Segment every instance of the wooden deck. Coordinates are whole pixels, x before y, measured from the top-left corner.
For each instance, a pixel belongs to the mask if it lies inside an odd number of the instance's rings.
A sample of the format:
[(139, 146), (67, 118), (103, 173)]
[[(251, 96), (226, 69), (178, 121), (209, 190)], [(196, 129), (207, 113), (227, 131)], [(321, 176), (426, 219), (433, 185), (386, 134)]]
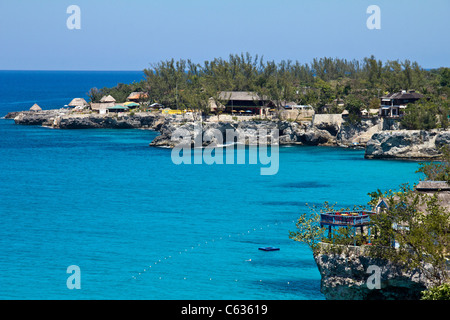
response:
[(350, 226), (355, 227), (366, 226), (370, 224), (370, 219), (371, 215), (375, 214), (375, 212), (367, 211), (348, 211), (346, 212), (330, 212), (321, 214), (321, 218), (320, 222), (321, 226)]

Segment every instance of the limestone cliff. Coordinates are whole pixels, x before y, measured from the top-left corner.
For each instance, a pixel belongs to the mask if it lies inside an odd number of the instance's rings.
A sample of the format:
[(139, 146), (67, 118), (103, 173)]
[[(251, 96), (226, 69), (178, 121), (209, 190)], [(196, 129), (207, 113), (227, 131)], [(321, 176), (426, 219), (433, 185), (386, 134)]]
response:
[[(365, 252), (364, 247), (342, 247), (341, 250), (330, 250), (331, 245), (321, 244), (321, 249), (313, 255), (321, 276), (321, 291), (327, 300), (417, 300), (421, 298), (421, 291), (426, 290), (431, 284), (426, 279), (418, 270), (404, 271), (398, 266), (386, 260), (371, 257)], [(375, 276), (379, 275), (379, 285), (373, 286)], [(375, 275), (375, 268), (378, 270), (378, 274)]]
[(6, 119), (14, 117), (15, 124), (26, 125), (40, 125), (60, 129), (76, 129), (99, 128), (113, 128), (117, 129), (126, 128), (145, 128), (157, 130), (164, 119), (164, 118), (161, 114), (151, 113), (137, 113), (133, 115), (126, 114), (122, 115), (112, 114), (105, 115), (93, 114), (70, 114), (65, 110), (47, 110), (36, 112), (28, 111), (7, 115)]
[(382, 131), (374, 134), (370, 140), (366, 143), (365, 158), (372, 159), (385, 159), (389, 158), (419, 160), (427, 160), (438, 159), (441, 155), (439, 148), (450, 143), (450, 131), (443, 131), (433, 130), (429, 131), (413, 130), (396, 130), (392, 131)]
[[(280, 145), (287, 145), (292, 144), (314, 146), (332, 146), (365, 148), (365, 159), (382, 159), (391, 158), (395, 159), (426, 160), (438, 159), (440, 155), (439, 147), (450, 144), (450, 131), (391, 130), (396, 125), (378, 117), (370, 118), (363, 118), (358, 124), (349, 124), (339, 115), (315, 115), (313, 122), (270, 121), (255, 120), (241, 121), (217, 121), (216, 117), (206, 117), (201, 121), (194, 121), (193, 116), (181, 115), (173, 115), (145, 112), (133, 114), (72, 114), (66, 108), (57, 110), (46, 110), (37, 112), (27, 111), (10, 113), (4, 118), (14, 118), (15, 124), (28, 125), (39, 125), (62, 129), (105, 128), (122, 129), (132, 128), (151, 129), (162, 133), (149, 144), (153, 146), (173, 147), (180, 139), (172, 139), (172, 135), (179, 127), (192, 133), (194, 138), (194, 127), (200, 124), (202, 128), (202, 144), (210, 145), (210, 143), (227, 143), (216, 138), (213, 133), (219, 131), (225, 140), (227, 129), (233, 130), (238, 137), (245, 137), (245, 144), (255, 144), (259, 138), (260, 130), (272, 131), (277, 129)], [(265, 137), (269, 144), (276, 140), (272, 132)]]

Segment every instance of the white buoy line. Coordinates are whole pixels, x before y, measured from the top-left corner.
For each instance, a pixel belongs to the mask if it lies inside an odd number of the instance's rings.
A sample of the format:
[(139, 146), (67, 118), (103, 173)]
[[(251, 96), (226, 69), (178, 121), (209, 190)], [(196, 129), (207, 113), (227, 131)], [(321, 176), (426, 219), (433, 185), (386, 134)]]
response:
[[(228, 234), (227, 236), (221, 236), (217, 238), (214, 238), (209, 241), (214, 243), (218, 240), (222, 240), (227, 238), (229, 239), (233, 237), (237, 237), (245, 235), (249, 235), (252, 231), (263, 230), (264, 228), (268, 228), (272, 225), (276, 225), (275, 226), (287, 223), (287, 221), (278, 221), (273, 223), (262, 226), (252, 228), (244, 232), (232, 234)], [(166, 256), (161, 258), (151, 263), (144, 267), (142, 271), (137, 273), (137, 275), (131, 276), (131, 279), (136, 280), (142, 275), (147, 272), (153, 271), (157, 265), (165, 260), (173, 259), (174, 258), (173, 254)], [(207, 245), (209, 240), (204, 240), (206, 241), (199, 242), (194, 246), (189, 246), (189, 248), (185, 248), (178, 251), (176, 253), (178, 256), (189, 251), (202, 246), (203, 245)], [(160, 275), (157, 279), (161, 280), (163, 279)], [(183, 277), (183, 280), (187, 280), (189, 277)], [(291, 221), (295, 224), (295, 219)], [(233, 281), (238, 282), (238, 280), (236, 279)], [(209, 278), (210, 282), (213, 278)], [(248, 259), (247, 262), (252, 260)], [(287, 284), (289, 285), (289, 281)], [(262, 282), (262, 280), (259, 281)]]

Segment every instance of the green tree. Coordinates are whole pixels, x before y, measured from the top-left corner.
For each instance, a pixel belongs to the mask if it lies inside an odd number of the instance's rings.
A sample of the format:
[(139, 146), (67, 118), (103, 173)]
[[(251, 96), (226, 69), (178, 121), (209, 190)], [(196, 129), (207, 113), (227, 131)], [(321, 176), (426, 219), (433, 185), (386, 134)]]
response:
[(450, 87), (450, 68), (443, 68), (439, 69), (439, 84), (444, 87)]
[(102, 92), (98, 89), (94, 87), (95, 88), (91, 88), (87, 94), (90, 100), (91, 101), (89, 102), (98, 103), (102, 97)]
[(361, 119), (361, 110), (364, 106), (364, 103), (354, 95), (348, 95), (345, 100), (345, 107), (346, 109), (349, 113), (347, 120), (348, 123), (353, 124), (359, 122)]
[[(373, 228), (377, 230), (371, 251), (372, 255), (391, 261), (407, 270), (418, 269), (434, 284), (439, 285), (448, 281), (447, 266), (446, 260), (450, 243), (450, 211), (442, 206), (436, 195), (430, 196), (416, 192), (407, 185), (403, 185), (400, 192), (388, 192), (383, 195), (390, 208), (372, 217)], [(395, 240), (396, 248), (391, 246)], [(373, 192), (372, 196), (379, 194)]]
[(403, 127), (409, 130), (428, 130), (437, 128), (439, 124), (439, 108), (435, 103), (429, 102), (425, 101), (421, 101), (414, 104), (408, 104), (407, 108), (405, 109), (405, 113), (400, 122)]
[(446, 284), (439, 285), (431, 288), (422, 292), (422, 300), (450, 300), (450, 284), (444, 283)]
[(312, 212), (309, 214), (305, 213), (301, 214), (296, 223), (297, 231), (289, 231), (289, 238), (295, 241), (306, 244), (314, 253), (317, 250), (319, 243), (323, 241), (326, 231), (326, 229), (320, 226), (320, 214), (316, 212)]
[(337, 208), (335, 204), (331, 204), (328, 202), (324, 202), (324, 204), (319, 207), (315, 206), (309, 207), (309, 213), (302, 213), (297, 221), (296, 225), (297, 231), (289, 231), (289, 238), (295, 241), (306, 244), (315, 253), (319, 247), (320, 242), (326, 242), (341, 245), (354, 245), (355, 241), (360, 245), (363, 241), (363, 235), (357, 235), (355, 240), (355, 235), (352, 228), (343, 227), (337, 228), (330, 234), (328, 233), (327, 228), (320, 226), (320, 215), (324, 213), (343, 212), (343, 211), (360, 210), (365, 209), (365, 206), (356, 206), (352, 208)]
[(424, 163), (420, 163), (420, 168), (416, 171), (419, 173), (424, 173), (426, 180), (439, 181), (445, 181), (450, 184), (450, 146), (445, 145), (440, 148), (442, 154), (441, 161), (436, 162)]
[[(409, 108), (407, 117), (403, 122), (406, 128), (414, 128), (427, 129), (436, 127), (448, 128), (449, 105), (447, 96), (450, 96), (450, 68), (427, 70), (422, 69), (417, 62), (393, 60), (383, 63), (372, 56), (359, 61), (325, 57), (314, 59), (309, 63), (287, 60), (266, 62), (259, 55), (253, 56), (248, 53), (230, 54), (227, 59), (218, 58), (198, 64), (188, 60), (169, 60), (151, 64), (149, 68), (144, 69), (145, 81), (128, 84), (119, 84), (114, 87), (90, 91), (88, 95), (92, 102), (97, 102), (103, 95), (110, 94), (120, 103), (133, 91), (142, 91), (148, 93), (150, 102), (157, 102), (172, 108), (185, 108), (202, 109), (206, 112), (204, 99), (216, 96), (219, 91), (253, 91), (280, 106), (286, 101), (312, 105), (318, 113), (325, 110), (324, 106), (333, 106), (331, 112), (340, 112), (339, 108), (333, 103), (335, 99), (350, 101), (354, 98), (358, 99), (366, 106), (375, 98), (387, 92), (394, 92), (402, 89), (415, 88), (426, 94), (429, 102), (422, 102), (423, 106)], [(352, 103), (348, 106), (355, 112), (351, 112), (357, 121), (358, 107)]]

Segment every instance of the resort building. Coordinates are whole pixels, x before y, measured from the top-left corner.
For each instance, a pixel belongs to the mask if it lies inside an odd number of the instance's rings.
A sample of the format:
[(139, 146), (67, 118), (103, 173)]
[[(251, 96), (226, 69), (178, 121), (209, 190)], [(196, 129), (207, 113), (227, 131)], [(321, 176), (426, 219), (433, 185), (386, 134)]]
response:
[[(273, 103), (265, 97), (260, 97), (257, 93), (253, 92), (239, 91), (223, 91), (219, 93), (218, 97), (220, 101), (224, 102), (223, 106), (225, 113), (243, 113), (250, 114), (267, 115), (269, 110), (273, 105)], [(211, 110), (217, 110), (217, 101), (213, 104), (210, 99)]]
[(103, 96), (100, 101), (99, 103), (91, 103), (91, 110), (96, 111), (101, 114), (105, 114), (108, 112), (108, 108), (110, 107), (114, 107), (115, 105), (116, 100), (110, 95), (106, 96)]
[(361, 116), (364, 117), (377, 117), (379, 113), (379, 109), (372, 109), (366, 110), (368, 109), (363, 109), (361, 112)]
[(127, 98), (128, 101), (138, 103), (143, 101), (144, 100), (148, 99), (148, 94), (144, 92), (132, 92)]
[(382, 117), (400, 117), (404, 115), (404, 111), (409, 103), (415, 103), (418, 99), (424, 98), (422, 94), (417, 93), (413, 90), (408, 91), (402, 90), (402, 91), (386, 95), (381, 97), (381, 104), (379, 114)]
[(103, 96), (100, 101), (100, 103), (114, 103), (116, 102), (115, 98), (110, 95), (106, 96)]
[(75, 98), (67, 105), (70, 107), (74, 107), (76, 109), (83, 109), (89, 106), (85, 99), (81, 98)]
[(415, 190), (417, 193), (426, 194), (430, 196), (436, 194), (440, 205), (445, 208), (450, 209), (450, 186), (447, 182), (443, 181), (421, 181), (415, 186)]
[[(372, 236), (376, 237), (378, 234), (371, 234), (371, 217), (382, 212), (389, 213), (390, 208), (388, 199), (381, 197), (371, 211), (364, 210), (356, 211), (345, 210), (334, 212), (320, 213), (320, 226), (327, 228), (329, 240), (333, 240), (335, 233), (333, 229), (342, 227), (351, 228), (353, 234), (354, 244), (356, 247), (357, 241), (356, 235), (358, 230), (363, 240), (367, 244), (371, 243)], [(415, 193), (420, 194), (424, 194), (431, 196), (436, 195), (439, 205), (446, 209), (450, 210), (450, 185), (444, 181), (420, 181), (415, 187)], [(393, 223), (392, 227), (398, 230), (408, 230), (408, 225), (404, 223)], [(417, 208), (423, 211), (424, 214), (428, 214), (426, 205), (422, 205)], [(398, 247), (399, 243), (393, 238), (390, 244), (394, 247)], [(395, 201), (399, 200), (399, 196), (394, 196)], [(399, 203), (403, 206), (408, 204)]]
[(120, 105), (115, 105), (113, 106), (107, 107), (107, 111), (108, 113), (111, 112), (115, 113), (124, 112), (128, 111), (129, 109), (128, 107)]
[(302, 119), (309, 119), (314, 117), (315, 113), (314, 109), (312, 106), (308, 105), (298, 105), (294, 103), (287, 103), (284, 107), (284, 111), (283, 109), (280, 113), (280, 118), (284, 120), (293, 119), (291, 120)]

